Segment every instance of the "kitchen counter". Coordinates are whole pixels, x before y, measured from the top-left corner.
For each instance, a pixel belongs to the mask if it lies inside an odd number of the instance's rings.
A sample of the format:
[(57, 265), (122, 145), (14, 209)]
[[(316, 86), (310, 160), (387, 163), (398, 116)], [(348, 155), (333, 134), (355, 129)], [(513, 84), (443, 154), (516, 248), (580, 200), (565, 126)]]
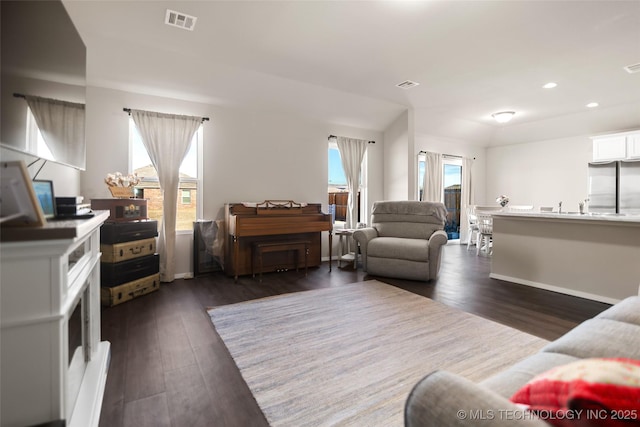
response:
[(616, 214), (589, 212), (582, 214), (578, 212), (568, 212), (564, 213), (550, 212), (505, 212), (497, 211), (491, 215), (494, 216), (500, 216), (516, 218), (519, 217), (530, 219), (559, 220), (578, 221), (605, 221), (610, 223), (614, 223), (618, 222), (633, 225), (640, 225), (640, 215), (622, 214)]
[(490, 277), (613, 304), (631, 295), (637, 295), (640, 282), (640, 215), (587, 214), (571, 213), (538, 213), (494, 212), (493, 217), (493, 250)]

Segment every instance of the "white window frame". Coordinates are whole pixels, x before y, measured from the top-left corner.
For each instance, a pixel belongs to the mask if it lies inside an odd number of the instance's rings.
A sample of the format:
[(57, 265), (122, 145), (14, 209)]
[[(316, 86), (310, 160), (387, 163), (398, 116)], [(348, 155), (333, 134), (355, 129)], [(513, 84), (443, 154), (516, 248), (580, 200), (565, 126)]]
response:
[[(369, 150), (367, 150), (361, 164), (361, 169), (359, 190), (360, 194), (360, 204), (359, 208), (360, 212), (360, 222), (367, 224), (369, 223), (368, 217), (368, 184), (367, 186), (368, 178), (368, 156)], [(333, 140), (329, 140), (327, 150), (327, 162), (329, 157), (329, 150), (334, 149), (338, 150), (337, 142)], [(336, 228), (344, 228), (345, 222), (343, 221), (335, 221), (335, 225), (339, 226)], [(329, 180), (327, 175), (327, 187), (329, 184)], [(328, 170), (328, 163), (327, 165), (327, 172)]]
[[(197, 144), (196, 148), (197, 152), (197, 178), (195, 179), (180, 180), (180, 182), (195, 182), (197, 198), (196, 203), (196, 220), (203, 217), (202, 187), (203, 175), (203, 151), (204, 127), (201, 125), (196, 132), (194, 136)], [(129, 173), (133, 173), (133, 143), (134, 133), (136, 132), (134, 120), (129, 117)], [(193, 230), (176, 230), (176, 235), (193, 235)], [(158, 178), (148, 178), (142, 177), (142, 181), (151, 182), (158, 182)]]

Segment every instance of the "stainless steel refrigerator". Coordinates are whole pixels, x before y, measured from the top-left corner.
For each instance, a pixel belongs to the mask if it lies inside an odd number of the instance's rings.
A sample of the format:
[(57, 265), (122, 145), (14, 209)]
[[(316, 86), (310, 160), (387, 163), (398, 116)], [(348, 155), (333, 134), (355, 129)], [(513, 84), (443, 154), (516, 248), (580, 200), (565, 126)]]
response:
[(640, 161), (616, 161), (605, 163), (589, 163), (589, 208), (590, 212), (607, 213), (640, 214)]

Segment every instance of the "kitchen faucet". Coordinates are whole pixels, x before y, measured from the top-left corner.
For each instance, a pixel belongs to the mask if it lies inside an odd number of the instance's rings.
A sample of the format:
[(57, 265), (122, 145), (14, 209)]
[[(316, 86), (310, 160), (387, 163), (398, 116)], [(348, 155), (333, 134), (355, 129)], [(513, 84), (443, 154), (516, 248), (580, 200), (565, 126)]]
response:
[(585, 206), (589, 200), (589, 198), (587, 198), (582, 201), (579, 202), (579, 210), (580, 214), (584, 214), (585, 213), (584, 210)]

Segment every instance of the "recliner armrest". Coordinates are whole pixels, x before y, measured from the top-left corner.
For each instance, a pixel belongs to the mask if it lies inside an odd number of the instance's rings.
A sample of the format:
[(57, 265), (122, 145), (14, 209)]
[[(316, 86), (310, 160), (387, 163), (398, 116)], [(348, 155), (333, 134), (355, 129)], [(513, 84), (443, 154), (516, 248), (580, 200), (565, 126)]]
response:
[(358, 229), (353, 233), (353, 237), (358, 243), (360, 247), (363, 271), (367, 272), (367, 248), (368, 242), (374, 238), (378, 237), (378, 233), (376, 229), (372, 227)]
[(550, 427), (547, 423), (533, 416), (503, 397), (462, 377), (446, 371), (435, 371), (425, 377), (416, 384), (407, 399), (405, 406), (405, 427), (441, 426), (456, 427), (470, 426), (479, 427), (503, 427), (511, 426), (534, 427)]
[(441, 246), (445, 245), (448, 241), (447, 233), (442, 230), (438, 230), (433, 233), (429, 239), (429, 246), (430, 250), (439, 248)]
[(432, 280), (437, 277), (441, 262), (441, 253), (442, 247), (447, 243), (448, 239), (446, 232), (442, 230), (437, 230), (430, 236), (429, 241), (429, 279)]

